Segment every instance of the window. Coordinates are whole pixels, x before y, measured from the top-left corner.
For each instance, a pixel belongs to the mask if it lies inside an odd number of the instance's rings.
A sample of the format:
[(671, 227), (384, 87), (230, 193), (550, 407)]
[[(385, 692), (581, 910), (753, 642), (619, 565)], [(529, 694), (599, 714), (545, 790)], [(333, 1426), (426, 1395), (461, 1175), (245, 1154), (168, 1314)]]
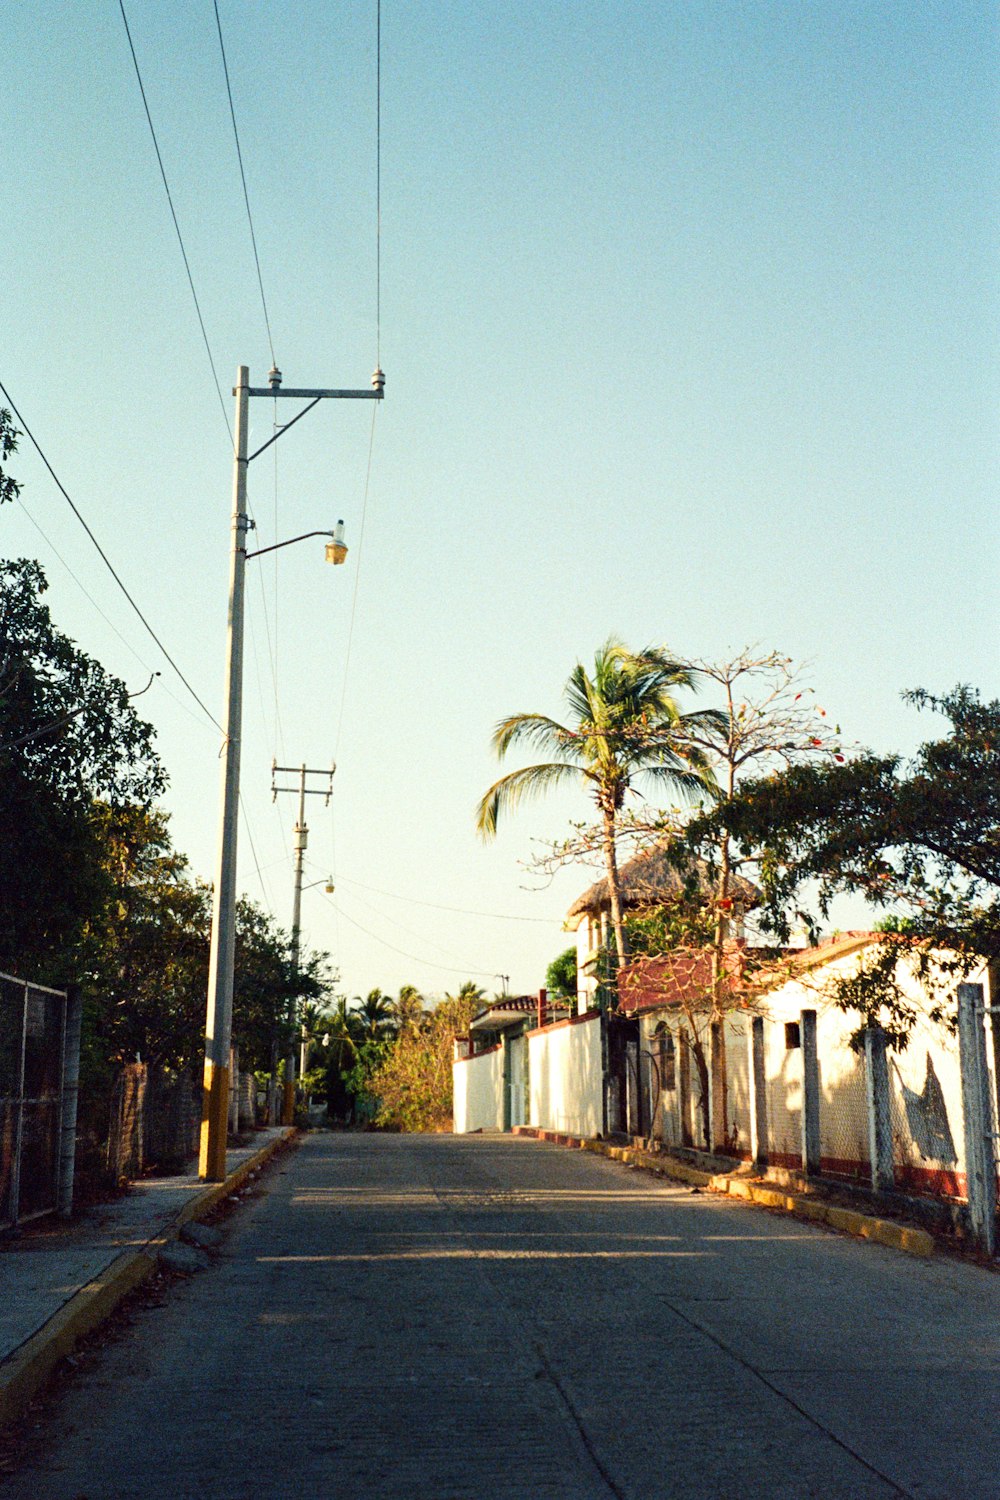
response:
[(786, 1050), (791, 1050), (801, 1048), (800, 1022), (785, 1022), (785, 1042)]
[(675, 1067), (675, 1047), (674, 1040), (667, 1028), (665, 1023), (661, 1022), (657, 1027), (654, 1038), (656, 1044), (655, 1053), (660, 1091), (672, 1091), (676, 1088)]

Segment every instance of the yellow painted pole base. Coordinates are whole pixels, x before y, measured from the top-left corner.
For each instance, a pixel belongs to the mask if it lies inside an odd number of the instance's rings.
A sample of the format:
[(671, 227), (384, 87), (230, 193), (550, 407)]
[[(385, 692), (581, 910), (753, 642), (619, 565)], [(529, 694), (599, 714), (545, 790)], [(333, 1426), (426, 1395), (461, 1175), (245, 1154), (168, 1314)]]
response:
[(283, 1085), (282, 1125), (289, 1126), (294, 1124), (295, 1086), (294, 1081), (286, 1081)]
[(225, 1181), (229, 1094), (229, 1067), (218, 1067), (206, 1058), (204, 1071), (202, 1116), (199, 1159), (199, 1177), (204, 1181), (219, 1182)]

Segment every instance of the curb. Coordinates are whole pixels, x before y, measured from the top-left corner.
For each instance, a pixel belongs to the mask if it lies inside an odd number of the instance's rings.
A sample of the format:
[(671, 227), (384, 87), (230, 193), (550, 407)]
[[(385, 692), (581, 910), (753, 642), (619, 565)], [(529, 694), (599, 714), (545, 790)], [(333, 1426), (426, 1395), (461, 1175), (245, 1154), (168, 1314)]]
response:
[(514, 1134), (589, 1151), (614, 1161), (652, 1171), (684, 1184), (723, 1194), (756, 1205), (788, 1212), (799, 1218), (881, 1244), (888, 1248), (924, 1257), (933, 1255), (935, 1247), (933, 1236), (924, 1230), (827, 1203), (808, 1195), (795, 1195), (748, 1179), (704, 1172), (659, 1153), (646, 1152), (634, 1147), (614, 1146), (593, 1138), (581, 1138), (528, 1126), (518, 1126), (513, 1129)]
[(105, 1321), (128, 1293), (144, 1282), (156, 1269), (159, 1248), (176, 1237), (182, 1225), (205, 1216), (216, 1204), (242, 1186), (248, 1177), (298, 1134), (297, 1128), (291, 1126), (244, 1161), (221, 1183), (211, 1185), (188, 1200), (164, 1229), (139, 1249), (125, 1251), (112, 1260), (100, 1275), (81, 1288), (18, 1349), (0, 1363), (0, 1428), (14, 1420), (26, 1407), (61, 1359), (70, 1354), (81, 1338)]

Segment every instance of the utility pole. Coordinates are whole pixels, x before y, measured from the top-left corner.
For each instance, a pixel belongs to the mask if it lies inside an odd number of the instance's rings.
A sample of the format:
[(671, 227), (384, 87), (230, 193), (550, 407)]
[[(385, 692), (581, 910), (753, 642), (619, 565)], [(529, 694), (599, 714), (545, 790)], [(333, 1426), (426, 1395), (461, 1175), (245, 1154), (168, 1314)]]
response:
[(209, 1181), (224, 1181), (230, 1080), (229, 1076), (235, 937), (236, 873), (236, 844), (241, 741), (244, 584), (246, 563), (249, 369), (242, 365), (237, 370), (235, 446), (225, 692), (226, 703), (222, 757), (222, 786), (219, 845), (214, 887), (206, 1024), (206, 1042), (199, 1175)]
[[(301, 903), (304, 853), (307, 847), (308, 829), (305, 820), (305, 796), (310, 795), (323, 795), (325, 805), (329, 804), (336, 767), (333, 763), (328, 771), (309, 767), (304, 764), (297, 768), (280, 766), (272, 762), (272, 800), (276, 800), (278, 793), (298, 793), (298, 816), (294, 831), (294, 886), (291, 937), (291, 952), (293, 973), (297, 977), (299, 972), (301, 943)], [(282, 1124), (293, 1124), (295, 1091), (295, 997), (290, 998), (288, 1020), (289, 1037), (285, 1055)], [(280, 774), (298, 775), (298, 788), (277, 785), (275, 778)], [(328, 781), (326, 787), (309, 787), (306, 779), (310, 776), (324, 777)], [(306, 1071), (305, 1048), (303, 1044), (300, 1072)]]
[[(203, 1181), (225, 1180), (235, 938), (237, 826), (242, 722), (242, 681), (245, 565), (252, 558), (313, 536), (327, 536), (326, 557), (330, 563), (342, 562), (346, 553), (340, 524), (334, 532), (316, 531), (248, 553), (247, 474), (249, 465), (321, 401), (327, 399), (383, 399), (385, 378), (380, 368), (373, 373), (370, 390), (282, 388), (282, 373), (275, 367), (269, 372), (267, 388), (250, 387), (248, 367), (240, 365), (237, 371), (233, 494), (222, 764), (222, 783), (219, 848), (215, 879), (206, 1020), (206, 1036), (199, 1171)], [(248, 402), (252, 398), (304, 400), (308, 403), (253, 453), (248, 455)]]

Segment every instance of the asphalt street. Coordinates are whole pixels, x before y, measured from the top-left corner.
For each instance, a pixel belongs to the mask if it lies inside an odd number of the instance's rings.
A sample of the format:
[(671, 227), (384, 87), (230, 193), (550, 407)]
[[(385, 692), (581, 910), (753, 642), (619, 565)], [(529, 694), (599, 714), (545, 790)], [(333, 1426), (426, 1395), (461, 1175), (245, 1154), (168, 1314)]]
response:
[(100, 1352), (54, 1402), (23, 1469), (0, 1489), (3, 1500), (99, 1500), (158, 1495), (175, 1500), (280, 1500), (311, 1496), (339, 1500), (639, 1500), (910, 1496), (928, 1500), (1000, 1498), (1000, 1276), (941, 1257), (922, 1260), (657, 1179), (585, 1153), (512, 1137), (408, 1137), (316, 1134), (282, 1157), (261, 1194), (230, 1218), (216, 1263), (138, 1313), (129, 1331)]

